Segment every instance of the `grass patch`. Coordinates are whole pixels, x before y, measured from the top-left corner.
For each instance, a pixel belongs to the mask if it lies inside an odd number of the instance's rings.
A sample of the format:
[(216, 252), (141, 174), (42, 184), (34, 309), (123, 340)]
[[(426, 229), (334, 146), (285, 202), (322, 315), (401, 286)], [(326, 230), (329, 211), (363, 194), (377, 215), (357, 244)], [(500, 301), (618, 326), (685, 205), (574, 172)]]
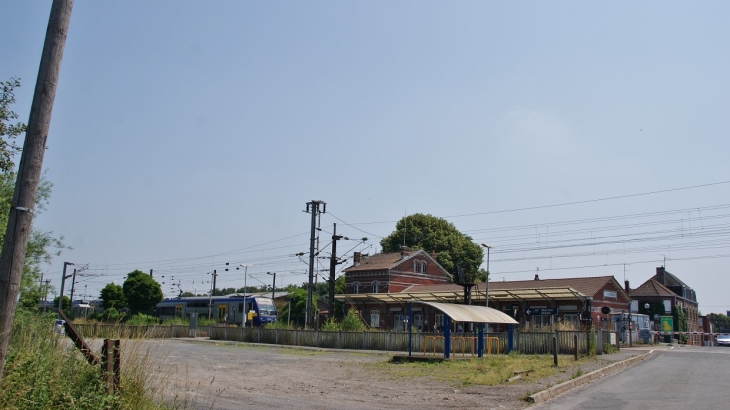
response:
[(573, 367), (595, 359), (583, 358), (577, 362), (572, 360), (572, 356), (561, 356), (558, 367), (554, 367), (552, 355), (529, 355), (511, 354), (509, 355), (490, 356), (481, 359), (461, 360), (452, 360), (439, 363), (429, 362), (417, 362), (396, 364), (390, 363), (380, 363), (365, 365), (383, 373), (386, 378), (419, 378), (423, 377), (446, 382), (456, 386), (479, 385), (493, 386), (505, 383), (516, 374), (520, 374), (520, 382), (533, 382), (560, 372), (565, 372), (567, 368)]
[[(0, 409), (53, 409), (57, 408), (78, 409), (139, 409), (146, 410), (184, 408), (193, 404), (183, 397), (179, 398), (167, 391), (170, 369), (163, 369), (155, 344), (126, 340), (122, 342), (122, 370), (120, 391), (116, 393), (107, 393), (107, 386), (100, 376), (100, 368), (89, 364), (67, 338), (53, 332), (53, 322), (55, 318), (52, 314), (39, 314), (18, 309), (15, 315), (4, 375), (0, 383)], [(163, 397), (174, 397), (166, 402)]]

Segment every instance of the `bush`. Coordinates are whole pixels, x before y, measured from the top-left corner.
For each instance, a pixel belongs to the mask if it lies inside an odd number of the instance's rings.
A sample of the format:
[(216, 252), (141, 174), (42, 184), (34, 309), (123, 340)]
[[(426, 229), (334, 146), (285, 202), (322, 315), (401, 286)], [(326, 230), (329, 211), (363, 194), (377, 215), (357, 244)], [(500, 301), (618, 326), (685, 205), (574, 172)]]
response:
[(322, 325), (321, 330), (324, 331), (339, 331), (340, 329), (340, 324), (336, 322), (334, 318), (330, 318)]
[(357, 314), (353, 310), (349, 310), (347, 314), (343, 319), (340, 325), (340, 329), (343, 331), (361, 331), (365, 329), (365, 325)]
[(153, 325), (157, 324), (157, 319), (152, 316), (139, 313), (128, 318), (126, 323), (130, 325)]

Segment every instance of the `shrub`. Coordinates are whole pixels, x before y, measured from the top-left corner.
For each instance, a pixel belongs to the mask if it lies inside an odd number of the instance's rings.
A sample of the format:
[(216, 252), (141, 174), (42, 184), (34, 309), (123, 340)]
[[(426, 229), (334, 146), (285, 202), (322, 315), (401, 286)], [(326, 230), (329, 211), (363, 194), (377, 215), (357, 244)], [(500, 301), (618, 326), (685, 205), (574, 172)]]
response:
[(340, 328), (343, 331), (361, 331), (365, 329), (365, 325), (357, 314), (353, 310), (349, 310), (347, 314), (343, 319)]
[(133, 315), (128, 318), (126, 323), (130, 325), (154, 325), (157, 323), (157, 319), (152, 316), (139, 313), (134, 315)]
[(330, 318), (322, 325), (321, 330), (324, 331), (339, 331), (340, 329), (340, 324), (336, 322), (334, 318)]

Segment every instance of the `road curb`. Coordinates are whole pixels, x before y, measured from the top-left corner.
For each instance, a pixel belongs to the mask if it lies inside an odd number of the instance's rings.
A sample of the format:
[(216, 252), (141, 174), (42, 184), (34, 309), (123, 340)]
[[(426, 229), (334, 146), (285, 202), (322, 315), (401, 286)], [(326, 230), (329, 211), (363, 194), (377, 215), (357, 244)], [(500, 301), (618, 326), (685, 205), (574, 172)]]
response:
[(563, 394), (569, 391), (603, 377), (618, 370), (626, 368), (649, 358), (653, 351), (621, 361), (614, 363), (602, 368), (578, 377), (556, 385), (547, 389), (529, 396), (528, 401), (539, 404)]

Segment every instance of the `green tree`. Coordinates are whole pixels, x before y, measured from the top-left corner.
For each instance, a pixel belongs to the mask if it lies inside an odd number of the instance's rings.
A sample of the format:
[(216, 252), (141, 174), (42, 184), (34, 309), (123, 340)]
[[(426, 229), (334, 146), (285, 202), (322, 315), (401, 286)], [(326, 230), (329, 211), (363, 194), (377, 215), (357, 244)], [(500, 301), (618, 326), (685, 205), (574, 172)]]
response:
[(104, 309), (120, 309), (126, 307), (127, 304), (123, 288), (122, 286), (113, 283), (109, 283), (101, 290), (100, 295), (100, 299), (102, 300)]
[[(10, 107), (15, 102), (14, 89), (20, 86), (19, 79), (12, 78), (8, 81), (0, 83), (0, 245), (4, 242), (11, 202), (15, 186), (16, 176), (14, 158), (21, 148), (15, 143), (15, 138), (25, 132), (27, 126), (21, 122), (14, 122), (19, 117)], [(53, 236), (53, 232), (42, 231), (32, 227), (27, 247), (26, 256), (20, 286), (20, 305), (28, 308), (36, 306), (47, 289), (39, 284), (43, 264), (50, 263), (53, 256), (59, 256), (62, 249), (72, 249), (64, 245), (62, 236), (57, 238)], [(52, 185), (43, 175), (38, 188), (34, 212), (36, 216), (44, 210), (50, 198)]]
[(13, 158), (21, 149), (15, 142), (15, 138), (25, 132), (26, 128), (26, 124), (14, 121), (18, 118), (18, 114), (11, 110), (11, 106), (16, 102), (14, 93), (14, 89), (20, 87), (20, 81), (16, 78), (12, 78), (8, 81), (0, 82), (0, 171), (7, 172), (14, 170), (14, 163)]
[(128, 274), (123, 286), (123, 292), (128, 306), (133, 314), (151, 312), (157, 303), (163, 300), (163, 294), (160, 284), (149, 275), (139, 270), (135, 270)]
[[(63, 299), (62, 306), (62, 310), (66, 313), (68, 313), (71, 307), (71, 303), (70, 299), (66, 296), (64, 294)], [(59, 297), (55, 297), (53, 301), (53, 306), (57, 307), (59, 302)]]
[(708, 316), (708, 318), (715, 328), (715, 331), (724, 333), (730, 331), (730, 317), (722, 314), (710, 313)]
[[(403, 218), (397, 222), (395, 231), (388, 236), (382, 239), (380, 243), (384, 252), (397, 252), (404, 243), (411, 249), (423, 249), (428, 252), (434, 251), (439, 264), (452, 274), (456, 272), (456, 264), (460, 265), (469, 279), (476, 281), (479, 276), (480, 266), (483, 262), (484, 254), (481, 246), (473, 242), (472, 238), (461, 233), (450, 223), (444, 219), (430, 215), (414, 214)], [(481, 276), (487, 276), (484, 271)]]

